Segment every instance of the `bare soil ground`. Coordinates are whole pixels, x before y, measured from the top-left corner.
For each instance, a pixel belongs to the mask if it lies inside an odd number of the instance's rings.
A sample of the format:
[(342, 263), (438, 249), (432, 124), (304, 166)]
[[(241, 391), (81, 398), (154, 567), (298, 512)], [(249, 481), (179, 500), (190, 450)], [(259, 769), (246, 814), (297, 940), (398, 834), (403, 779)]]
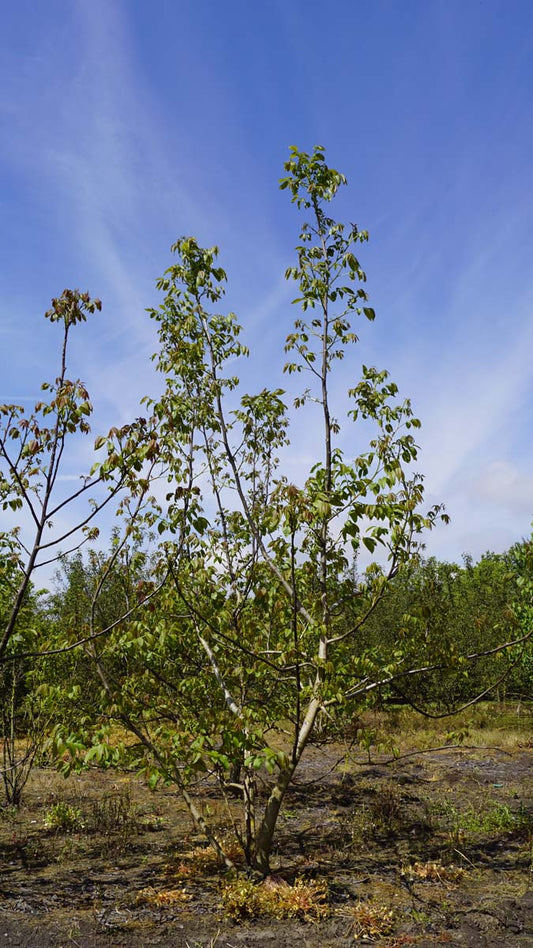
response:
[[(372, 944), (388, 948), (412, 945), (427, 948), (442, 945), (482, 948), (530, 948), (533, 944), (533, 792), (531, 747), (485, 750), (462, 748), (391, 761), (382, 754), (366, 765), (360, 757), (338, 765), (343, 747), (329, 744), (311, 748), (280, 822), (273, 868), (277, 879), (324, 880), (328, 891), (329, 915), (318, 922), (256, 918), (238, 923), (224, 917), (221, 902), (222, 874), (209, 861), (180, 800), (170, 788), (151, 793), (137, 777), (97, 770), (65, 780), (52, 770), (34, 769), (21, 810), (5, 808), (0, 813), (0, 945), (34, 948), (72, 948), (174, 946), (201, 948), (322, 948)], [(206, 786), (204, 801), (223, 831), (227, 816), (223, 802)]]

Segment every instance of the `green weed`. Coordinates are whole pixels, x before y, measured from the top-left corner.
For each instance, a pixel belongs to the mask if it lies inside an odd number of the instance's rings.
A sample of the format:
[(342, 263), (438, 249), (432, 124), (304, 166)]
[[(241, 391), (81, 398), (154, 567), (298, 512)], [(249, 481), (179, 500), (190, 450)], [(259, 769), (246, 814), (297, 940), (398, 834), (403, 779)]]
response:
[(81, 809), (66, 803), (63, 801), (59, 801), (50, 807), (45, 816), (43, 822), (47, 829), (54, 830), (58, 832), (69, 832), (82, 830), (86, 825), (83, 819)]
[(532, 817), (521, 808), (517, 810), (511, 809), (508, 805), (491, 801), (487, 804), (479, 806), (472, 804), (466, 809), (461, 811), (447, 800), (432, 806), (431, 812), (442, 818), (454, 843), (458, 845), (462, 840), (507, 833), (520, 836), (531, 832), (532, 826)]

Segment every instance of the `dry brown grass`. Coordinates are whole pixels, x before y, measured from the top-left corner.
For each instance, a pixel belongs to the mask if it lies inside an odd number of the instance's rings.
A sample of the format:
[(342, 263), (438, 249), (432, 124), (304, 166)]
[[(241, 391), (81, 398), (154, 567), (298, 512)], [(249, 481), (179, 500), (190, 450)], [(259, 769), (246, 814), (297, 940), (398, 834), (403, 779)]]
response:
[(501, 704), (490, 702), (482, 702), (475, 706), (444, 718), (432, 719), (421, 715), (408, 708), (395, 708), (388, 711), (367, 712), (362, 718), (361, 723), (376, 733), (376, 745), (383, 745), (386, 739), (394, 744), (396, 753), (400, 754), (415, 750), (425, 750), (447, 744), (464, 744), (470, 747), (497, 748), (510, 751), (517, 750), (527, 745), (531, 738), (533, 719), (533, 708), (529, 705), (512, 702)]
[(466, 869), (450, 865), (445, 867), (439, 862), (416, 862), (412, 865), (401, 869), (401, 875), (409, 881), (441, 883), (448, 885), (454, 885), (460, 882), (466, 874)]
[[(177, 875), (189, 878), (197, 876), (218, 874), (225, 866), (224, 862), (215, 849), (211, 845), (203, 847), (196, 847), (189, 851), (180, 854), (180, 860), (177, 864), (168, 862), (165, 869), (167, 875)], [(227, 857), (237, 866), (242, 865), (244, 861), (244, 855), (241, 846), (234, 840), (222, 840), (222, 847)]]
[(185, 905), (192, 900), (192, 896), (182, 888), (166, 889), (157, 889), (153, 887), (147, 887), (139, 892), (136, 899), (136, 904), (162, 908), (167, 907), (173, 908)]

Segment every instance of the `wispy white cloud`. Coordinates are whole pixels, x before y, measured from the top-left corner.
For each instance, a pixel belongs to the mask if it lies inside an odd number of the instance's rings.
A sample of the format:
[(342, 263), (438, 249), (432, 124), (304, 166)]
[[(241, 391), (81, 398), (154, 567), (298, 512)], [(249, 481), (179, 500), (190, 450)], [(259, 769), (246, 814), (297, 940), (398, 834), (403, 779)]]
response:
[(513, 514), (524, 514), (529, 517), (533, 517), (533, 473), (525, 474), (517, 469), (515, 465), (505, 461), (493, 461), (480, 474), (465, 485), (467, 496), (474, 500), (487, 502)]

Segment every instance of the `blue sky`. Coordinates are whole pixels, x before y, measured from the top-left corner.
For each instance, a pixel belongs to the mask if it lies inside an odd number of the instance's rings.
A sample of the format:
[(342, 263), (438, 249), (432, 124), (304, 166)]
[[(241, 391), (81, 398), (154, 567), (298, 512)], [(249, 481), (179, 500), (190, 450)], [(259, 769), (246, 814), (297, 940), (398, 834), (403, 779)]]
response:
[[(144, 309), (158, 301), (153, 283), (170, 261), (169, 246), (180, 234), (195, 234), (202, 243), (218, 243), (229, 280), (227, 302), (244, 325), (253, 356), (241, 374), (249, 386), (282, 385), (283, 341), (291, 323), (291, 288), (282, 279), (298, 234), (299, 216), (277, 184), (290, 143), (309, 151), (318, 142), (326, 147), (329, 162), (347, 174), (349, 185), (335, 205), (335, 215), (370, 230), (370, 243), (360, 252), (377, 321), (361, 330), (361, 344), (342, 368), (342, 385), (350, 385), (361, 361), (388, 368), (422, 419), (420, 471), (426, 475), (428, 500), (445, 502), (453, 522), (428, 538), (428, 551), (447, 559), (504, 548), (529, 533), (533, 509), (533, 160), (533, 4), (526, 0), (342, 0), (338, 2), (216, 0), (20, 0), (3, 10), (0, 65), (0, 254), (1, 401), (36, 397), (41, 379), (53, 376), (54, 331), (41, 317), (52, 297), (71, 285), (101, 296), (105, 310), (76, 335), (71, 372), (87, 381), (96, 409), (95, 432), (136, 415), (139, 398), (157, 386), (149, 359), (156, 342)], [(289, 472), (296, 479), (314, 450), (308, 427), (295, 419)], [(83, 465), (84, 447), (71, 466)]]

